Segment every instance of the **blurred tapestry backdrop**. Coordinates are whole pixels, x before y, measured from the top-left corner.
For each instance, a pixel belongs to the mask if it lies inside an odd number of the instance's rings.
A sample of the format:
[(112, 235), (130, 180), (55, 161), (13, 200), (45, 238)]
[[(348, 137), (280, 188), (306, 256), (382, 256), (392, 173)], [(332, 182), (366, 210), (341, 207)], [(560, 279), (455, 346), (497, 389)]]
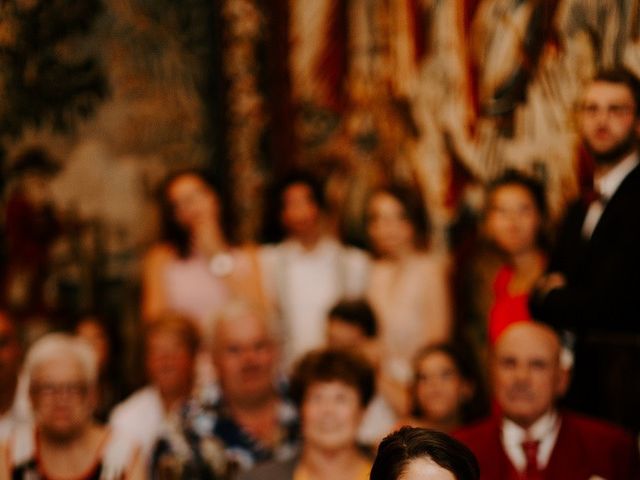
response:
[(479, 210), (479, 187), (509, 166), (533, 173), (546, 183), (555, 219), (565, 203), (590, 181), (590, 160), (577, 149), (572, 110), (582, 85), (598, 68), (623, 64), (640, 76), (640, 7), (638, 0), (180, 0), (3, 0), (0, 5), (0, 160), (2, 164), (2, 292), (11, 309), (26, 317), (67, 318), (90, 310), (120, 320), (137, 317), (138, 262), (142, 252), (157, 235), (156, 189), (167, 172), (190, 165), (210, 169), (232, 217), (236, 236), (243, 241), (260, 241), (265, 187), (294, 167), (310, 168), (324, 179), (333, 220), (345, 239), (362, 244), (362, 207), (370, 188), (390, 180), (413, 181), (423, 189), (436, 231), (436, 247), (452, 248), (451, 231), (463, 212)]

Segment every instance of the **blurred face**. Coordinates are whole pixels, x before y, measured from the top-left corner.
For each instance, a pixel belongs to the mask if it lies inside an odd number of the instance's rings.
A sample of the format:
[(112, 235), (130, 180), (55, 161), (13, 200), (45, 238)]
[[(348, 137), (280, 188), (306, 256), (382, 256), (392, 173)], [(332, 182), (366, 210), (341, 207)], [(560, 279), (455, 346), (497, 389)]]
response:
[(213, 219), (217, 220), (219, 216), (219, 207), (216, 195), (206, 183), (195, 174), (186, 174), (178, 177), (172, 181), (167, 190), (167, 198), (173, 209), (176, 221), (180, 225), (188, 231), (196, 226)]
[(175, 332), (159, 330), (151, 333), (146, 344), (146, 364), (149, 381), (159, 389), (161, 393), (167, 396), (186, 395), (191, 391), (194, 366), (194, 356), (182, 339)]
[(411, 461), (399, 477), (398, 480), (457, 480), (453, 473), (439, 465), (429, 458), (418, 458)]
[(395, 256), (407, 250), (414, 248), (415, 242), (415, 231), (401, 203), (393, 196), (385, 192), (379, 192), (372, 197), (368, 206), (368, 218), (367, 231), (375, 251), (382, 256)]
[(494, 392), (498, 403), (506, 416), (524, 428), (528, 427), (554, 406), (555, 401), (565, 390), (567, 381), (566, 374), (560, 367), (559, 360), (560, 346), (556, 334), (547, 327), (531, 322), (522, 322), (510, 326), (498, 339), (493, 354), (493, 374)]
[(591, 152), (598, 163), (604, 164), (614, 162), (627, 155), (635, 146), (638, 128), (638, 120), (635, 116), (635, 103), (632, 93), (626, 85), (601, 81), (596, 81), (587, 88), (580, 110), (579, 116), (581, 132), (585, 146)]
[(359, 395), (355, 388), (340, 381), (333, 381), (312, 383), (305, 394), (301, 409), (303, 439), (306, 445), (328, 451), (336, 451), (354, 446), (363, 411)]
[(472, 387), (460, 374), (455, 364), (449, 356), (443, 352), (435, 351), (422, 359), (418, 365), (416, 391), (417, 400), (425, 417), (432, 421), (439, 422), (445, 422), (453, 420), (458, 417), (461, 405), (471, 397)]
[(21, 350), (17, 338), (15, 328), (9, 319), (2, 313), (0, 313), (0, 385), (10, 385), (16, 381), (20, 365)]
[(96, 354), (100, 371), (103, 371), (108, 361), (109, 349), (109, 341), (103, 327), (94, 319), (88, 319), (81, 322), (76, 329), (76, 334), (81, 338), (88, 342)]
[(307, 185), (303, 183), (294, 183), (285, 189), (282, 195), (282, 205), (281, 220), (284, 227), (289, 235), (295, 237), (306, 237), (311, 233), (316, 231), (318, 222), (320, 218), (320, 210), (313, 196), (312, 189)]
[(343, 321), (337, 317), (333, 317), (329, 319), (327, 330), (327, 337), (328, 345), (337, 348), (354, 348), (362, 345), (367, 339), (364, 331), (356, 325)]
[(50, 360), (35, 369), (32, 376), (30, 393), (33, 406), (36, 424), (44, 436), (56, 441), (67, 441), (76, 437), (90, 424), (96, 400), (95, 390), (87, 381), (77, 360), (71, 357), (61, 357)]
[(533, 197), (525, 187), (515, 184), (508, 184), (498, 188), (492, 192), (488, 207), (487, 226), (489, 234), (499, 248), (508, 254), (513, 255), (535, 249), (538, 233), (541, 227), (541, 217)]
[(267, 326), (263, 320), (251, 314), (247, 314), (222, 322), (218, 327), (214, 356), (214, 360), (225, 397), (233, 402), (258, 403), (272, 397), (274, 390), (273, 384), (275, 376), (277, 353), (276, 345), (269, 332)]

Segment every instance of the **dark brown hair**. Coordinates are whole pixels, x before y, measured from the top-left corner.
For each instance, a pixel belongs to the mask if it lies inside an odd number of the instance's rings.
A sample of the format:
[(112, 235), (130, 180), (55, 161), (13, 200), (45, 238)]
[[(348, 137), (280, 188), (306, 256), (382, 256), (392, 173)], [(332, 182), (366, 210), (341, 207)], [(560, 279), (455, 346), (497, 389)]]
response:
[(292, 398), (296, 405), (301, 406), (309, 389), (312, 384), (338, 381), (346, 384), (357, 390), (362, 406), (366, 406), (374, 394), (375, 383), (373, 369), (367, 360), (353, 352), (331, 348), (309, 352), (295, 365), (291, 380), (290, 393)]
[(370, 475), (370, 480), (398, 480), (411, 462), (418, 459), (429, 459), (454, 475), (457, 480), (478, 480), (480, 476), (479, 464), (470, 449), (455, 439), (441, 432), (421, 428), (403, 427), (403, 428), (387, 436), (380, 444)]
[[(422, 194), (417, 186), (402, 184), (393, 184), (376, 189), (372, 192), (367, 203), (367, 206), (373, 197), (378, 194), (385, 194), (389, 195), (399, 202), (403, 209), (407, 220), (413, 227), (415, 234), (415, 246), (421, 249), (429, 247), (429, 242), (431, 230), (431, 225)], [(367, 211), (367, 225), (370, 219)]]

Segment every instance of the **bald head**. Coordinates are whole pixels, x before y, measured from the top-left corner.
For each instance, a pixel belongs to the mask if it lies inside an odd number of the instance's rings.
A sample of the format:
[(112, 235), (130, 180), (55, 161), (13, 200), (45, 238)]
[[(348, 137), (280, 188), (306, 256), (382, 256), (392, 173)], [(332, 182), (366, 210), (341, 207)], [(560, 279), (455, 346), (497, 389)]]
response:
[(547, 412), (553, 409), (557, 398), (563, 394), (567, 387), (568, 373), (560, 364), (561, 343), (555, 331), (545, 325), (534, 322), (519, 322), (507, 328), (498, 339), (494, 348), (492, 362), (493, 385), (496, 398), (505, 416), (525, 428), (529, 426)]

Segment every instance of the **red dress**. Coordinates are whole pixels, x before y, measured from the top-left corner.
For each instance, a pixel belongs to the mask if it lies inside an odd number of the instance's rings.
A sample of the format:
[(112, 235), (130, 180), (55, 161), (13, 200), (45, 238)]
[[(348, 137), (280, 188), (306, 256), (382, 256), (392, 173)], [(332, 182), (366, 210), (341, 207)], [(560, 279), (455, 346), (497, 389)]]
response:
[(508, 285), (512, 278), (514, 273), (513, 269), (504, 264), (498, 271), (495, 278), (493, 286), (494, 296), (494, 301), (489, 312), (488, 333), (490, 344), (494, 345), (500, 334), (510, 325), (516, 322), (531, 320), (531, 317), (528, 308), (529, 293), (524, 293), (513, 295), (508, 291)]

